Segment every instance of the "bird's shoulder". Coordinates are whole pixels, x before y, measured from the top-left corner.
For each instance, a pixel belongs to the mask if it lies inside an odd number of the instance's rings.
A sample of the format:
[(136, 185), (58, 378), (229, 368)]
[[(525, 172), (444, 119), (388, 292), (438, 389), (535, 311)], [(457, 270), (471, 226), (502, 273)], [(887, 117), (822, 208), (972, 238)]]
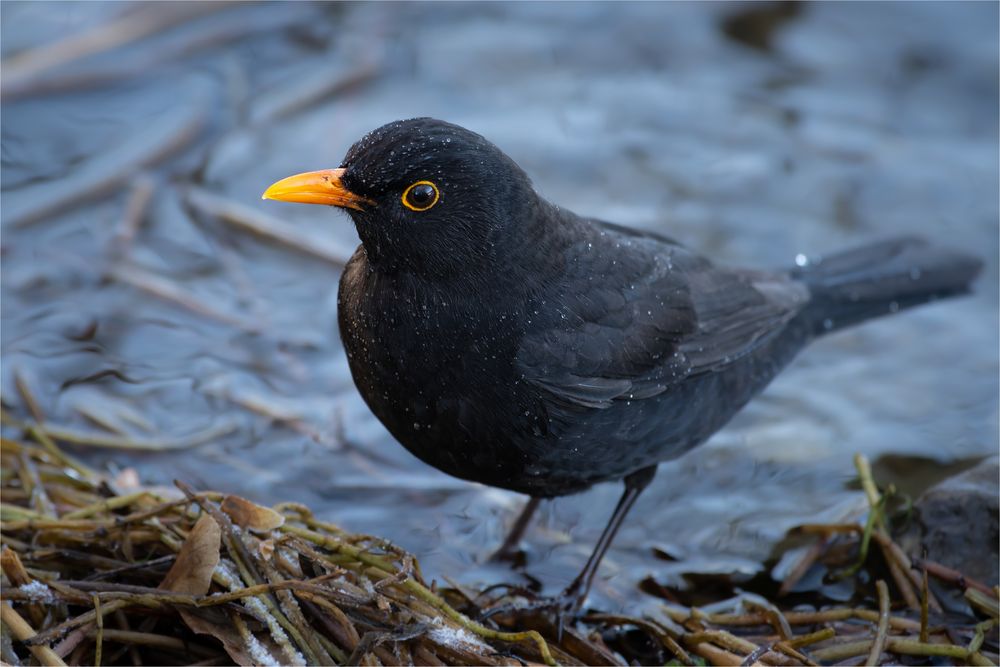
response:
[(683, 361), (676, 352), (679, 342), (698, 327), (689, 290), (676, 264), (698, 263), (698, 259), (678, 244), (609, 224), (581, 220), (573, 223), (557, 258), (548, 258), (561, 267), (560, 274), (548, 284), (535, 305), (536, 314), (519, 347), (515, 361), (523, 377), (561, 403), (595, 408), (608, 407), (613, 400), (626, 396), (639, 397), (662, 392), (676, 374), (685, 373)]

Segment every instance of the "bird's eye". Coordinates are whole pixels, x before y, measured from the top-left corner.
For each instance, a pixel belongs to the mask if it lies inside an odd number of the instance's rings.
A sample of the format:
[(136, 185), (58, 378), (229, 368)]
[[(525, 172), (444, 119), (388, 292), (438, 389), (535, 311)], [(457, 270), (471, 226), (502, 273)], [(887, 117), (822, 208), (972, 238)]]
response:
[(439, 192), (436, 186), (430, 181), (422, 180), (414, 183), (405, 190), (402, 196), (402, 202), (408, 208), (415, 211), (424, 211), (429, 209), (437, 203), (439, 198)]

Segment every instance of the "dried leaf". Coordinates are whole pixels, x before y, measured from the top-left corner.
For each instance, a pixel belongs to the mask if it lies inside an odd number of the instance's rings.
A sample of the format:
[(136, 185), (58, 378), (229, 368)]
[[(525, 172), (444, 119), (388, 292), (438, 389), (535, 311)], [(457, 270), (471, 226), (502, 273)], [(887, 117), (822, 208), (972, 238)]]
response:
[[(221, 527), (209, 514), (204, 514), (198, 520), (182, 547), (173, 566), (167, 574), (159, 588), (202, 596), (207, 593), (212, 583), (212, 576), (220, 560)], [(184, 623), (194, 632), (214, 637), (221, 642), (228, 655), (239, 665), (250, 666), (258, 663), (248, 651), (244, 639), (220, 609), (208, 609), (193, 610), (177, 609)]]
[(239, 633), (220, 610), (212, 609), (187, 610), (179, 609), (179, 613), (184, 622), (193, 632), (214, 637), (221, 642), (226, 652), (235, 663), (244, 667), (251, 667), (257, 664), (248, 651), (245, 643)]
[(257, 532), (269, 532), (283, 526), (285, 519), (283, 515), (269, 508), (261, 506), (241, 497), (234, 495), (227, 495), (221, 504), (221, 508), (233, 521), (237, 526)]
[(161, 589), (196, 595), (203, 595), (207, 593), (211, 585), (213, 573), (220, 560), (221, 530), (217, 522), (205, 513), (197, 522), (182, 546), (173, 565), (160, 585)]

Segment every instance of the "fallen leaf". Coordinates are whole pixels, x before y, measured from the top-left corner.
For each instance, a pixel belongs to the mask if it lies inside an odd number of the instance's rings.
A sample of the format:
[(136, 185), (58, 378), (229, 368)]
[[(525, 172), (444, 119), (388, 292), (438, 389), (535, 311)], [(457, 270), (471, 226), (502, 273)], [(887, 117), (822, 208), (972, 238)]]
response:
[(218, 609), (209, 609), (187, 610), (179, 609), (179, 613), (186, 625), (195, 633), (213, 637), (221, 642), (226, 652), (235, 663), (244, 667), (251, 667), (257, 664), (249, 652), (243, 639), (222, 611)]
[(173, 565), (158, 588), (175, 592), (196, 595), (206, 595), (210, 587), (214, 571), (220, 560), (221, 531), (217, 522), (206, 513), (199, 518), (182, 546)]
[(220, 507), (233, 521), (237, 526), (257, 532), (269, 532), (283, 525), (285, 517), (272, 509), (261, 506), (241, 497), (234, 495), (227, 495)]

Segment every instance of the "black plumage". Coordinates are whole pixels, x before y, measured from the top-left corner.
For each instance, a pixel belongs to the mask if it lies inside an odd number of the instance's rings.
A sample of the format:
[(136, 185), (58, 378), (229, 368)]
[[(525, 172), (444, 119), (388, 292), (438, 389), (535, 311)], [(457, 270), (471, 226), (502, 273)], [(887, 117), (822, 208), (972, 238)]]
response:
[(681, 455), (717, 431), (815, 336), (875, 316), (966, 290), (981, 266), (976, 259), (911, 238), (894, 239), (835, 255), (814, 264), (782, 271), (722, 268), (668, 238), (582, 217), (537, 196), (526, 174), (507, 156), (480, 135), (445, 122), (425, 118), (389, 123), (352, 146), (339, 169), (291, 177), (272, 186), (265, 197), (341, 205), (349, 211), (362, 241), (342, 275), (339, 296), (340, 330), (355, 382), (373, 412), (409, 451), (450, 475), (543, 498), (579, 492), (600, 481), (626, 479), (626, 493), (590, 562), (570, 591), (579, 599), (622, 518), (659, 463)]

